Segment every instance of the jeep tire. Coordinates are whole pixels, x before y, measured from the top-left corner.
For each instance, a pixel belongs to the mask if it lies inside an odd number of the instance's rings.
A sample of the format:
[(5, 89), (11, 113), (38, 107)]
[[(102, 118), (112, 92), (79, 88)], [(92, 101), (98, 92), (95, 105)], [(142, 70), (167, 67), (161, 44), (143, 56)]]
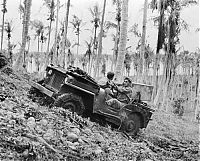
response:
[(134, 113), (133, 113), (129, 115), (128, 116), (123, 122), (122, 125), (122, 130), (124, 131), (131, 136), (135, 136), (137, 134), (139, 130), (142, 126), (142, 120), (140, 116), (138, 115), (140, 114)]
[(82, 99), (82, 98), (74, 94), (70, 93), (65, 93), (58, 97), (54, 103), (54, 106), (59, 107), (63, 107), (61, 108), (72, 110), (70, 111), (75, 112), (79, 115), (83, 114), (83, 113), (85, 109)]

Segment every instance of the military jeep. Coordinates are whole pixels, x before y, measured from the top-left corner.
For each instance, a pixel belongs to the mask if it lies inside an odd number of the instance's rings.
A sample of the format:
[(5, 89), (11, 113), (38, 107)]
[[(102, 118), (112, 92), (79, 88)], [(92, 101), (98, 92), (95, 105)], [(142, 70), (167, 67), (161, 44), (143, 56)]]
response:
[(80, 115), (88, 116), (99, 117), (103, 118), (106, 122), (109, 122), (117, 126), (122, 130), (130, 135), (135, 135), (140, 128), (146, 128), (149, 121), (151, 117), (153, 110), (149, 108), (147, 104), (139, 100), (132, 100), (127, 104), (126, 104), (120, 109), (115, 109), (107, 105), (105, 101), (106, 93), (104, 89), (90, 76), (84, 71), (79, 68), (75, 67), (70, 67), (66, 70), (60, 67), (55, 66), (51, 65), (46, 68), (46, 74), (45, 78), (41, 81), (32, 83), (32, 88), (36, 89), (46, 96), (52, 99), (54, 106), (69, 109), (74, 112)]

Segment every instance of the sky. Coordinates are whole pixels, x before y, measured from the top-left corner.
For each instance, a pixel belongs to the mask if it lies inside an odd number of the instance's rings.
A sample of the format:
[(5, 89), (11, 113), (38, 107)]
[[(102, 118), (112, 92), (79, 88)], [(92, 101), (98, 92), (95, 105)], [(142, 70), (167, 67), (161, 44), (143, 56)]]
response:
[[(80, 43), (79, 54), (85, 53), (86, 49), (86, 45), (85, 40), (89, 40), (89, 37), (92, 36), (91, 32), (86, 29), (92, 29), (93, 25), (91, 22), (92, 17), (88, 9), (92, 7), (98, 2), (101, 9), (103, 8), (103, 0), (71, 0), (71, 4), (69, 16), (69, 21), (72, 21), (72, 15), (75, 15), (82, 19), (85, 24), (81, 29), (80, 38)], [(182, 31), (180, 37), (180, 44), (183, 50), (188, 50), (192, 52), (196, 51), (197, 47), (199, 47), (199, 32), (194, 32), (199, 26), (200, 17), (199, 14), (199, 6), (192, 6), (185, 9), (181, 12), (181, 18), (185, 20), (189, 24), (190, 32)], [(22, 32), (22, 19), (20, 19), (20, 15), (18, 9), (20, 2), (23, 2), (23, 0), (7, 0), (7, 7), (8, 11), (6, 14), (5, 20), (8, 21), (12, 20), (14, 27), (11, 40), (13, 43), (18, 44), (21, 42)], [(129, 17), (128, 21), (128, 29), (136, 23), (139, 25), (139, 30), (142, 31), (143, 6), (144, 0), (129, 0), (129, 4), (128, 13)], [(37, 19), (42, 21), (46, 25), (50, 24), (47, 20), (48, 16), (48, 12), (43, 0), (32, 0), (31, 15), (31, 20)], [(147, 35), (147, 41), (154, 50), (157, 42), (157, 27), (153, 25), (151, 19), (156, 12), (152, 13), (152, 10), (148, 10)], [(112, 54), (112, 50), (114, 43), (112, 40), (111, 35), (115, 33), (115, 30), (109, 30), (107, 37), (103, 39), (103, 54)], [(108, 20), (114, 22), (115, 14), (115, 8), (112, 4), (112, 0), (107, 0), (105, 20)], [(127, 46), (131, 46), (131, 50), (134, 51), (138, 40), (134, 35), (129, 33), (128, 35), (129, 41), (127, 42)], [(31, 42), (30, 51), (37, 51), (37, 41), (33, 38), (35, 34), (34, 30), (29, 30), (29, 33), (32, 38)], [(76, 43), (77, 37), (72, 29), (71, 23), (70, 25), (69, 23), (68, 36), (72, 44)], [(64, 6), (60, 9), (59, 14), (59, 18), (60, 22), (64, 20), (65, 10), (67, 0), (59, 0)], [(53, 29), (51, 39), (51, 44), (53, 44), (55, 35)], [(76, 53), (76, 47), (72, 48), (72, 53)], [(5, 38), (3, 47), (6, 48), (6, 38)], [(19, 49), (20, 45), (17, 44), (16, 51)], [(55, 27), (55, 22), (53, 22), (53, 27)], [(2, 18), (2, 13), (1, 11), (0, 16)], [(5, 33), (3, 37), (6, 37)], [(44, 46), (44, 52), (46, 49)], [(2, 19), (0, 19), (1, 24)]]

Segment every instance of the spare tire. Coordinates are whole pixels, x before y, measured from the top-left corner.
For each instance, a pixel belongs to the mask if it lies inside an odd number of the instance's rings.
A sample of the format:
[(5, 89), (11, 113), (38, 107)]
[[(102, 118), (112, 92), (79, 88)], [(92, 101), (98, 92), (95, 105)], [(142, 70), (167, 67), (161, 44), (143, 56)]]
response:
[(79, 115), (83, 114), (84, 110), (85, 110), (85, 106), (84, 105), (81, 97), (76, 95), (72, 93), (65, 93), (58, 97), (54, 103), (54, 106), (59, 107), (63, 107), (61, 108), (72, 110), (70, 111), (75, 112)]

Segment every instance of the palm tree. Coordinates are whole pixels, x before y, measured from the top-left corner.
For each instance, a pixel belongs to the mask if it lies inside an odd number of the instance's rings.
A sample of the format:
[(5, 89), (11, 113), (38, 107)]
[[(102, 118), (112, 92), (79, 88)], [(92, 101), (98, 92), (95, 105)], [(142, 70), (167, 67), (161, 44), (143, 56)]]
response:
[(73, 19), (71, 23), (73, 26), (73, 30), (75, 30), (75, 34), (77, 35), (77, 44), (76, 42), (77, 48), (77, 57), (78, 55), (78, 51), (80, 44), (79, 45), (80, 33), (80, 29), (82, 22), (81, 18), (80, 20), (76, 15), (73, 15)]
[(111, 28), (112, 30), (112, 28), (116, 30), (115, 36), (114, 34), (110, 35), (112, 36), (112, 39), (114, 42), (113, 54), (112, 59), (111, 70), (113, 71), (116, 61), (118, 48), (118, 41), (119, 43), (118, 39), (119, 35), (118, 37), (118, 29), (119, 29), (117, 24), (110, 21), (106, 21), (105, 24), (107, 30)]
[(123, 78), (123, 70), (125, 57), (126, 51), (127, 35), (128, 19), (128, 0), (123, 0), (122, 5), (122, 12), (121, 19), (120, 34), (119, 49), (119, 53), (117, 59), (116, 67), (115, 72), (115, 77), (116, 81), (121, 82)]
[(6, 26), (5, 30), (7, 34), (8, 46), (8, 50), (9, 58), (8, 58), (10, 63), (12, 64), (12, 60), (13, 62), (12, 57), (12, 51), (15, 47), (17, 45), (11, 44), (11, 40), (10, 42), (11, 38), (11, 34), (13, 30), (12, 23), (12, 21), (4, 23), (6, 24)]
[(195, 64), (196, 72), (195, 71), (196, 75), (196, 83), (195, 87), (196, 85), (195, 94), (195, 98), (196, 96), (194, 104), (195, 114), (195, 119), (200, 109), (200, 100), (199, 102), (200, 98), (200, 93), (199, 95), (200, 91), (200, 57), (199, 53), (200, 55), (200, 51), (198, 48), (198, 53), (195, 54), (195, 60), (196, 58), (195, 62), (196, 60)]
[(141, 43), (141, 58), (140, 69), (140, 73), (145, 76), (147, 72), (146, 73), (145, 60), (144, 56), (145, 54), (145, 47), (146, 31), (147, 15), (148, 0), (145, 0), (144, 5), (143, 20), (142, 32)]
[[(92, 7), (94, 8), (89, 8), (89, 10), (92, 16), (93, 20), (90, 22), (94, 23), (94, 31), (93, 46), (93, 56), (94, 56), (97, 50), (97, 28), (99, 27), (100, 19), (100, 13), (101, 15), (100, 9), (98, 3), (97, 3)], [(89, 72), (89, 74), (91, 74), (91, 70)], [(91, 65), (90, 69), (93, 68), (92, 67)], [(92, 61), (90, 64), (92, 65)], [(93, 60), (92, 58), (91, 61)]]
[(132, 60), (131, 56), (128, 51), (126, 51), (124, 63), (126, 72), (126, 76), (129, 76), (130, 74), (131, 64)]
[(25, 55), (25, 50), (27, 38), (28, 34), (29, 24), (30, 19), (31, 7), (32, 0), (25, 0), (24, 3), (24, 8), (23, 23), (22, 39), (22, 43), (20, 51), (17, 59), (14, 65), (14, 67), (16, 70), (20, 70), (21, 69), (22, 61), (23, 63), (23, 67), (25, 67), (25, 60), (24, 62), (25, 58), (24, 59)]
[[(162, 94), (163, 97), (162, 104), (162, 108), (167, 98), (167, 94), (170, 84), (172, 84), (174, 79), (175, 73), (174, 61), (177, 53), (176, 47), (179, 43), (179, 35), (181, 30), (186, 28), (182, 28), (182, 22), (180, 16), (180, 12), (182, 8), (193, 2), (189, 1), (184, 1), (184, 3), (181, 2), (183, 1), (175, 1), (169, 0), (167, 1), (160, 1), (160, 22), (162, 22), (159, 26), (159, 34), (158, 40), (160, 40), (157, 45), (157, 53), (159, 52), (161, 45), (160, 43), (163, 43), (166, 52), (164, 66), (164, 70), (160, 86), (159, 86), (157, 94), (154, 100), (154, 103), (157, 104), (159, 99)], [(165, 18), (165, 13), (169, 14)], [(164, 42), (164, 40), (168, 40)], [(155, 79), (155, 74), (154, 77)]]
[(63, 31), (62, 39), (61, 52), (61, 62), (63, 69), (65, 66), (65, 54), (66, 42), (68, 41), (67, 38), (68, 24), (69, 14), (70, 4), (70, 0), (67, 1), (67, 6), (64, 24)]
[(151, 3), (151, 7), (153, 10), (158, 8), (159, 13), (158, 24), (159, 28), (158, 26), (158, 34), (157, 45), (156, 54), (154, 62), (153, 79), (153, 87), (154, 85), (153, 91), (152, 98), (155, 98), (157, 91), (158, 84), (157, 86), (158, 79), (157, 77), (158, 65), (158, 55), (161, 48), (162, 50), (162, 47), (164, 43), (165, 36), (165, 32), (164, 32), (165, 30), (164, 21), (165, 1), (154, 1), (152, 0)]
[(28, 55), (30, 48), (31, 38), (29, 34), (27, 37), (27, 42), (28, 46), (27, 44), (27, 50), (26, 50)]
[(54, 44), (55, 44), (54, 50), (53, 54), (54, 52), (55, 64), (58, 64), (58, 59), (57, 55), (59, 46), (58, 45), (58, 28), (59, 14), (60, 4), (60, 0), (57, 0), (57, 8), (56, 12), (57, 10), (56, 17), (56, 23), (55, 36), (55, 40)]
[[(44, 27), (44, 25), (42, 21), (38, 20), (35, 20), (31, 21), (32, 30), (33, 29), (35, 29), (36, 35), (35, 33), (35, 38), (37, 38), (37, 47), (38, 53), (35, 58), (37, 66), (37, 71), (39, 71), (40, 61), (39, 63), (39, 58), (40, 52), (39, 54), (40, 50), (42, 52), (43, 45), (44, 41), (46, 41), (47, 38), (44, 37), (44, 29), (45, 31), (46, 27)], [(41, 48), (40, 45), (40, 41), (41, 43)]]
[(54, 20), (54, 16), (55, 4), (54, 0), (44, 0), (45, 2), (45, 4), (49, 10), (50, 14), (47, 20), (49, 20), (49, 24), (48, 39), (47, 45), (46, 56), (45, 63), (45, 67), (48, 65), (49, 61), (49, 49), (50, 43), (51, 33), (52, 27), (52, 23)]
[[(89, 74), (90, 70), (90, 64), (91, 60), (92, 52), (93, 38), (91, 37), (90, 36), (90, 41), (85, 41), (87, 49), (85, 55), (84, 53), (84, 58), (87, 58), (88, 60), (88, 64), (87, 71)], [(86, 63), (85, 59), (84, 60)]]
[(35, 21), (31, 21), (31, 23), (30, 23), (33, 29), (34, 27), (36, 34), (35, 36), (37, 37), (37, 41), (38, 53), (40, 50), (40, 40), (41, 36), (44, 31), (45, 28), (43, 22), (39, 20), (33, 20)]
[(3, 5), (2, 3), (3, 9), (2, 10), (3, 14), (2, 23), (2, 27), (1, 40), (1, 49), (2, 51), (3, 41), (3, 37), (4, 29), (4, 25), (5, 21), (4, 23), (5, 19), (5, 14), (7, 11), (6, 4), (6, 0), (3, 0)]
[(97, 77), (98, 79), (99, 75), (100, 60), (102, 53), (102, 38), (104, 34), (103, 32), (104, 22), (105, 11), (106, 5), (106, 0), (104, 0), (103, 10), (101, 22), (100, 27), (99, 41), (98, 44), (99, 45), (98, 48), (98, 54), (96, 60), (94, 72), (95, 76), (94, 74), (95, 79)]
[[(113, 57), (113, 62), (117, 63), (116, 62), (117, 60), (119, 45), (120, 31), (121, 15), (122, 5), (122, 0), (113, 0), (113, 5), (116, 5), (116, 15), (115, 19), (117, 22), (116, 28), (116, 32), (114, 41), (115, 43), (114, 42)], [(113, 69), (116, 65), (117, 64), (112, 64), (112, 67)]]

